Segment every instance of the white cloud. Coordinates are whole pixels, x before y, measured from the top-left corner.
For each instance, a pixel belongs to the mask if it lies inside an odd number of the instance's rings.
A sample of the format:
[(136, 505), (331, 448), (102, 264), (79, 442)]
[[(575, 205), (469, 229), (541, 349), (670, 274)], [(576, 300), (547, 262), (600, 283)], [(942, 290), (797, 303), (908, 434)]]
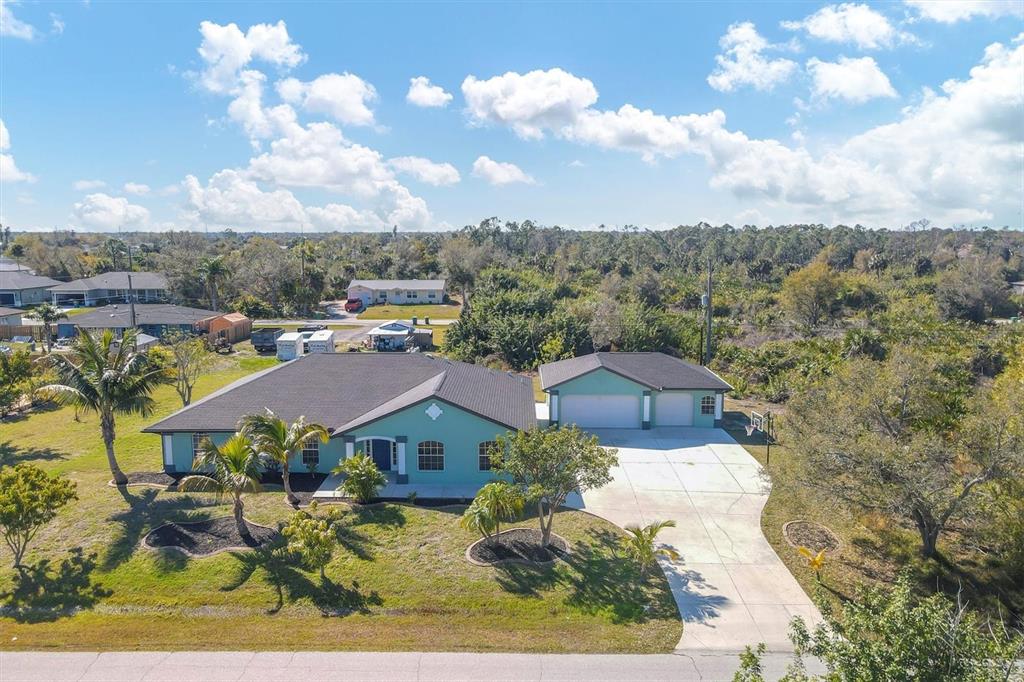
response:
[(894, 98), (898, 96), (888, 78), (881, 70), (873, 58), (869, 57), (855, 58), (840, 57), (838, 62), (827, 62), (812, 57), (807, 63), (807, 68), (813, 80), (813, 95), (820, 100), (824, 100), (836, 98), (859, 104), (875, 98)]
[(445, 91), (442, 87), (431, 84), (430, 79), (423, 76), (419, 76), (410, 79), (410, 86), (406, 98), (407, 101), (419, 107), (444, 107), (454, 98), (451, 94)]
[(176, 184), (170, 184), (172, 185), (167, 185), (161, 188), (156, 193), (161, 196), (173, 196), (179, 194), (181, 191), (181, 186)]
[[(30, 173), (22, 171), (17, 167), (13, 155), (8, 153), (0, 153), (0, 183), (29, 182), (34, 182), (37, 178)], [(4, 122), (0, 118), (0, 152), (7, 152), (11, 146), (11, 141), (9, 132)]]
[(558, 129), (575, 121), (581, 112), (597, 101), (597, 91), (592, 82), (575, 76), (559, 68), (546, 71), (537, 70), (522, 74), (511, 72), (482, 81), (471, 75), (463, 81), (462, 91), (467, 103), (467, 109), (472, 121), (479, 124), (496, 123), (510, 126), (523, 139), (537, 139), (543, 137), (545, 129)]
[(12, 3), (7, 0), (0, 0), (0, 36), (16, 38), (26, 40), (33, 40), (37, 35), (37, 30), (31, 25), (15, 17), (11, 8)]
[(396, 171), (407, 174), (422, 182), (436, 186), (443, 186), (457, 184), (460, 180), (460, 175), (457, 169), (449, 163), (436, 163), (426, 158), (411, 156), (392, 158), (387, 163)]
[(72, 183), (72, 188), (76, 191), (87, 191), (102, 188), (106, 186), (106, 182), (96, 179), (92, 180), (86, 179), (78, 180)]
[(724, 92), (732, 92), (742, 86), (748, 85), (759, 91), (771, 91), (775, 86), (788, 80), (797, 68), (797, 63), (784, 58), (768, 59), (761, 53), (770, 49), (777, 49), (758, 33), (754, 24), (749, 22), (731, 24), (718, 43), (724, 52), (715, 57), (717, 68), (707, 77), (707, 81), (712, 88)]
[(103, 193), (88, 194), (81, 202), (74, 203), (73, 216), (81, 225), (102, 231), (106, 230), (110, 231), (123, 228), (137, 228), (143, 226), (149, 222), (149, 211), (144, 207), (132, 204), (124, 197), (113, 197)]
[(275, 24), (258, 24), (251, 26), (244, 35), (236, 24), (221, 25), (204, 20), (199, 27), (203, 40), (198, 51), (206, 66), (200, 77), (200, 84), (210, 92), (234, 95), (242, 69), (252, 61), (257, 59), (280, 67), (293, 68), (306, 59), (299, 46), (291, 41), (284, 21), (279, 21)]
[(283, 100), (313, 113), (325, 113), (341, 123), (355, 125), (374, 125), (374, 114), (368, 105), (377, 99), (377, 93), (373, 86), (357, 76), (346, 72), (342, 74), (333, 73), (322, 75), (310, 82), (303, 82), (291, 77), (277, 83), (277, 91)]
[(151, 189), (148, 185), (140, 183), (130, 182), (126, 182), (123, 187), (124, 192), (138, 196), (143, 196), (150, 193)]
[(238, 171), (227, 169), (213, 175), (205, 187), (192, 175), (187, 176), (184, 182), (186, 208), (193, 217), (194, 222), (221, 226), (271, 230), (300, 227), (307, 221), (303, 205), (287, 190), (263, 191), (254, 181), (247, 179)]
[(486, 156), (479, 156), (473, 164), (473, 175), (482, 179), (492, 185), (498, 186), (515, 183), (535, 184), (535, 180), (515, 164), (495, 161)]
[(983, 58), (966, 80), (950, 80), (942, 85), (942, 94), (927, 92), (918, 105), (904, 109), (897, 121), (876, 127), (813, 154), (803, 146), (789, 147), (775, 139), (752, 139), (742, 132), (727, 130), (724, 112), (668, 116), (626, 105), (614, 112), (588, 108), (562, 122), (555, 134), (580, 143), (633, 151), (648, 159), (685, 153), (701, 155), (712, 172), (710, 186), (756, 202), (761, 210), (790, 218), (801, 214), (818, 221), (897, 226), (924, 215), (944, 222), (986, 220), (995, 215), (1018, 215), (1020, 186), (1024, 179), (1021, 150), (1024, 140), (1024, 121), (1019, 114), (1024, 104), (1019, 75), (1024, 71), (1024, 33), (1010, 46), (997, 43), (986, 48)]
[(53, 12), (50, 12), (49, 16), (51, 20), (51, 33), (57, 35), (62, 35), (65, 29), (65, 23), (59, 15)]
[(996, 18), (1004, 16), (1024, 17), (1024, 4), (1018, 0), (905, 0), (906, 4), (916, 10), (921, 18), (944, 23), (955, 23), (959, 21), (972, 19), (977, 16), (989, 18)]
[(586, 164), (580, 160), (576, 159), (566, 164), (572, 168), (581, 168), (586, 167)]
[(864, 4), (845, 3), (824, 7), (800, 21), (781, 21), (781, 27), (790, 30), (803, 30), (812, 37), (829, 42), (853, 44), (862, 49), (876, 49), (890, 47), (898, 43), (915, 42), (915, 37), (894, 27), (887, 17)]
[(307, 209), (307, 213), (314, 228), (323, 231), (381, 231), (389, 227), (386, 223), (373, 213), (369, 211), (360, 211), (348, 205), (332, 203), (321, 207), (311, 207)]

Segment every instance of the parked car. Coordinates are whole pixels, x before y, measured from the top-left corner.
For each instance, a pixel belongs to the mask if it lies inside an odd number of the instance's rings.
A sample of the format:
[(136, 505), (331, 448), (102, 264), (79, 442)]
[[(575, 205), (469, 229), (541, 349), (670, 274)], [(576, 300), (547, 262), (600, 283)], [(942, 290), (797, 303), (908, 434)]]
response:
[(300, 327), (295, 331), (302, 333), (309, 332), (311, 333), (326, 329), (328, 325), (322, 324), (313, 324)]
[(362, 299), (356, 298), (351, 298), (346, 300), (344, 307), (346, 312), (353, 313), (360, 312), (364, 307)]
[(251, 336), (251, 341), (254, 348), (257, 352), (275, 352), (277, 349), (277, 339), (286, 332), (281, 327), (272, 327), (270, 328), (261, 328), (253, 329)]

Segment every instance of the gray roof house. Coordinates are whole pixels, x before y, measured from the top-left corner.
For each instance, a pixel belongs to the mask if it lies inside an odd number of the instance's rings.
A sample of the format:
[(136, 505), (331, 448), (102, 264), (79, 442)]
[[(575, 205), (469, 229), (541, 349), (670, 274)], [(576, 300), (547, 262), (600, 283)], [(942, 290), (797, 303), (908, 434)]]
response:
[[(169, 304), (147, 304), (141, 303), (135, 305), (135, 325), (141, 332), (159, 338), (170, 331), (179, 331), (187, 333), (199, 331), (200, 323), (224, 314), (213, 311)], [(101, 330), (112, 329), (119, 336), (126, 329), (132, 327), (131, 311), (132, 306), (123, 303), (100, 307), (95, 310), (72, 316), (60, 321), (57, 326), (58, 338), (74, 337), (78, 329)]]
[(165, 470), (172, 473), (192, 471), (195, 452), (205, 437), (217, 442), (230, 436), (243, 416), (270, 410), (289, 422), (301, 416), (325, 426), (331, 434), (330, 443), (309, 443), (292, 470), (326, 472), (357, 451), (365, 452), (390, 479), (401, 484), (480, 485), (492, 479), (489, 450), (498, 434), (536, 427), (532, 382), (526, 377), (422, 354), (342, 353), (307, 355), (240, 380), (150, 426), (143, 431), (161, 434)]
[(405, 304), (442, 303), (444, 299), (445, 280), (441, 279), (429, 280), (365, 280), (355, 279), (350, 282), (347, 293), (349, 299), (359, 299), (363, 301), (364, 306), (379, 304)]
[(732, 387), (709, 369), (659, 352), (601, 352), (546, 364), (540, 367), (541, 388), (547, 395), (548, 418), (551, 424), (574, 424), (586, 428), (641, 428), (686, 426), (711, 427), (718, 425), (722, 417), (724, 395)]
[(50, 301), (50, 288), (62, 283), (48, 277), (34, 275), (26, 270), (0, 270), (0, 305), (15, 307), (23, 307)]
[(0, 325), (21, 325), (23, 311), (19, 309), (11, 308), (0, 306)]
[(139, 302), (157, 302), (166, 300), (168, 284), (165, 276), (159, 273), (145, 272), (108, 272), (91, 277), (58, 284), (51, 289), (52, 302), (56, 305), (65, 306), (91, 306), (117, 302), (124, 302), (128, 301), (129, 275), (131, 280), (131, 289), (134, 293), (135, 300)]
[(0, 271), (23, 271), (29, 274), (35, 274), (33, 270), (8, 257), (0, 256)]

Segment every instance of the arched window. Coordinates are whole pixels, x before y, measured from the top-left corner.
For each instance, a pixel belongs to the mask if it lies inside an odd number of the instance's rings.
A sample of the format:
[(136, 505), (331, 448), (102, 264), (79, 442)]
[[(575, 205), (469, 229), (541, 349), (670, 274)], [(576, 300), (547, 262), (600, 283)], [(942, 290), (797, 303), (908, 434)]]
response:
[(437, 441), (422, 441), (417, 445), (418, 463), (418, 469), (421, 471), (444, 471), (444, 444)]
[(492, 452), (496, 449), (498, 445), (496, 441), (485, 441), (478, 444), (478, 453), (479, 471), (490, 471), (492, 468)]
[(715, 404), (716, 400), (714, 395), (711, 395), (702, 397), (701, 402), (701, 415), (715, 415)]

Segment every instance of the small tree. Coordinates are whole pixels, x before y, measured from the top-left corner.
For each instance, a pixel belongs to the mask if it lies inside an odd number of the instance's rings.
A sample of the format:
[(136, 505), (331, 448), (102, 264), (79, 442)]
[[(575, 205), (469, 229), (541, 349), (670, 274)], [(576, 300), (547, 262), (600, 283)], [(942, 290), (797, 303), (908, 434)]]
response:
[(841, 286), (841, 279), (826, 262), (816, 261), (792, 273), (784, 280), (781, 295), (782, 304), (798, 321), (810, 327), (814, 327), (833, 316)]
[(212, 356), (202, 338), (178, 332), (165, 335), (163, 340), (168, 346), (173, 356), (173, 371), (175, 389), (181, 400), (183, 407), (190, 405), (194, 386), (198, 379), (209, 366)]
[(23, 572), (22, 561), (28, 545), (39, 530), (57, 515), (58, 510), (76, 498), (76, 483), (61, 477), (51, 477), (34, 464), (22, 463), (15, 466), (0, 468), (0, 532), (13, 555), (15, 568)]
[(574, 426), (525, 431), (499, 437), (496, 452), (499, 460), (495, 469), (512, 477), (513, 481), (523, 489), (528, 497), (537, 501), (539, 521), (543, 546), (549, 544), (554, 516), (569, 494), (600, 487), (611, 481), (611, 468), (617, 464), (617, 450), (601, 447), (596, 436), (588, 435)]
[(634, 524), (625, 526), (626, 535), (622, 540), (622, 546), (628, 557), (639, 565), (641, 572), (646, 573), (655, 563), (658, 556), (666, 557), (671, 561), (679, 560), (679, 553), (669, 547), (656, 547), (655, 543), (657, 534), (665, 528), (675, 527), (676, 523), (672, 520), (665, 521), (656, 521), (642, 527)]
[[(822, 680), (962, 680), (993, 682), (1014, 679), (1014, 670), (1024, 649), (1024, 640), (1018, 635), (983, 626), (964, 605), (937, 594), (921, 599), (916, 598), (910, 577), (904, 572), (891, 589), (871, 588), (861, 589), (855, 599), (843, 603), (838, 612), (827, 599), (816, 599), (824, 621), (811, 632), (798, 616), (791, 624), (790, 637), (797, 656), (783, 679), (793, 681)], [(755, 650), (749, 647), (741, 659), (741, 669), (733, 679), (761, 682), (759, 655), (764, 652), (760, 646)], [(806, 654), (816, 657), (827, 667), (827, 675), (820, 677), (807, 675), (802, 659)]]
[(34, 308), (34, 309), (28, 316), (41, 322), (43, 327), (45, 348), (47, 353), (52, 349), (52, 325), (59, 320), (67, 318), (67, 314), (55, 306), (50, 303), (42, 303)]
[(312, 440), (318, 440), (322, 443), (328, 443), (329, 434), (324, 426), (314, 423), (308, 423), (303, 415), (290, 425), (267, 409), (263, 415), (248, 415), (241, 420), (242, 431), (252, 440), (260, 456), (275, 463), (281, 467), (283, 485), (285, 490), (287, 503), (297, 505), (299, 500), (290, 489), (290, 461), (300, 455), (306, 443)]
[(182, 492), (215, 492), (219, 498), (226, 495), (231, 497), (233, 505), (233, 514), (238, 532), (242, 539), (248, 543), (253, 541), (243, 516), (244, 510), (242, 494), (248, 492), (258, 492), (261, 488), (259, 481), (259, 457), (248, 437), (237, 433), (218, 448), (208, 437), (203, 441), (195, 465), (208, 473), (187, 476), (180, 481), (178, 487)]
[(309, 511), (297, 511), (282, 529), (282, 533), (288, 541), (288, 551), (298, 556), (307, 567), (319, 570), (321, 581), (326, 580), (325, 569), (331, 558), (338, 541), (337, 531), (335, 527), (336, 516), (324, 518), (315, 516), (315, 501)]
[(479, 532), (490, 541), (495, 542), (500, 532), (500, 522), (516, 520), (522, 513), (525, 502), (521, 489), (504, 481), (495, 481), (482, 486), (464, 513), (461, 521), (462, 527)]
[(377, 490), (387, 484), (387, 478), (377, 467), (372, 458), (358, 451), (354, 456), (344, 460), (332, 470), (332, 474), (344, 474), (345, 478), (338, 487), (355, 501), (362, 504), (370, 502), (377, 496)]
[(22, 400), (25, 392), (26, 385), (33, 376), (34, 370), (30, 352), (26, 350), (21, 350), (8, 354), (0, 353), (0, 418), (4, 417), (15, 409)]

